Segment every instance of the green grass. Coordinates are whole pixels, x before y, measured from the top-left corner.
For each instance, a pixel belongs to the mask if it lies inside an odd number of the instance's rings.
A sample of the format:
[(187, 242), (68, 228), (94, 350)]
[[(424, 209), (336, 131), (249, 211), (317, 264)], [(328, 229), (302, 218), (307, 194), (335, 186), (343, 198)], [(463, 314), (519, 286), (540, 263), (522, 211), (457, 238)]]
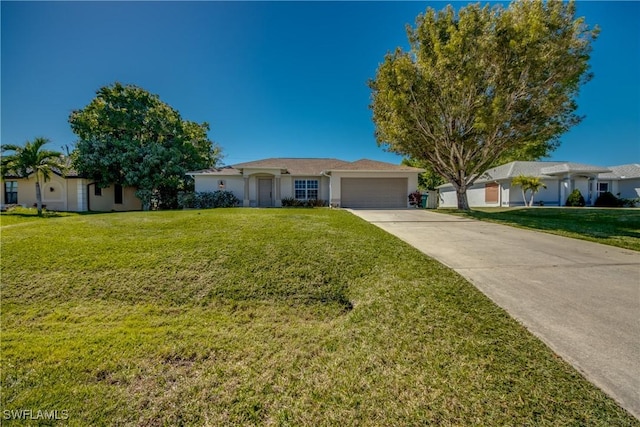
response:
[(27, 222), (41, 220), (45, 218), (59, 218), (71, 216), (76, 216), (81, 214), (69, 212), (60, 212), (43, 210), (43, 214), (40, 218), (37, 214), (37, 209), (31, 208), (13, 207), (9, 211), (0, 213), (0, 226), (5, 226)]
[(2, 410), (30, 409), (67, 411), (69, 425), (362, 425), (576, 425), (628, 426), (640, 424), (461, 277), (397, 239), (344, 211), (323, 209), (305, 210), (271, 209), (218, 209), (210, 211), (144, 212), (47, 218), (2, 227), (2, 327), (1, 358)]
[(439, 212), (447, 213), (471, 218), (542, 231), (554, 234), (640, 251), (640, 209), (604, 209), (582, 208), (476, 208), (467, 212), (440, 208)]

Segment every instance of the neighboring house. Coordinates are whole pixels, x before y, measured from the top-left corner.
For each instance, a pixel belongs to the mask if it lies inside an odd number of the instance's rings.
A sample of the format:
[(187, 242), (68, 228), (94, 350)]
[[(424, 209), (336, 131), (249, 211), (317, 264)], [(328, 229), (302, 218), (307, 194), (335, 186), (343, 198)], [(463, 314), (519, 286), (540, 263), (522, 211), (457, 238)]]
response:
[[(46, 209), (54, 211), (73, 211), (77, 212), (92, 211), (119, 211), (142, 210), (141, 201), (136, 197), (134, 188), (115, 185), (106, 188), (100, 189), (90, 180), (81, 177), (71, 170), (65, 175), (55, 171), (50, 175), (50, 179), (43, 183), (41, 188), (42, 202)], [(35, 179), (34, 175), (24, 178), (9, 175), (3, 178), (0, 188), (0, 202), (3, 206), (8, 205), (20, 205), (24, 207), (31, 207), (36, 205)]]
[[(510, 183), (518, 175), (537, 177), (543, 181), (547, 188), (539, 191), (534, 198), (534, 204), (543, 204), (547, 206), (563, 206), (568, 196), (574, 189), (578, 189), (583, 196), (587, 205), (592, 206), (600, 194), (608, 191), (619, 197), (631, 199), (640, 197), (640, 163), (609, 167), (602, 167), (569, 162), (517, 161), (493, 168), (483, 173), (467, 191), (467, 195), (470, 207), (524, 206), (521, 188)], [(438, 186), (439, 194), (439, 207), (457, 207), (456, 191), (451, 183)]]
[(195, 192), (203, 192), (221, 190), (231, 191), (242, 203), (246, 207), (282, 207), (282, 199), (293, 198), (300, 200), (323, 200), (335, 207), (368, 208), (401, 208), (408, 207), (408, 195), (417, 189), (418, 175), (422, 169), (365, 159), (351, 162), (336, 159), (318, 158), (270, 158), (218, 168), (189, 172), (195, 179)]

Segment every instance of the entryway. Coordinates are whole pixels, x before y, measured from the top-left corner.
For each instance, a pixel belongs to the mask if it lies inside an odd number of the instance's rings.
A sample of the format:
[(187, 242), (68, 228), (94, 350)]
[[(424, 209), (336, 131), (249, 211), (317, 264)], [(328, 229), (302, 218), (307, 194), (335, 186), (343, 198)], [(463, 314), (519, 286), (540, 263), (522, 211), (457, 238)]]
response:
[(269, 178), (258, 178), (258, 207), (273, 207), (273, 179)]

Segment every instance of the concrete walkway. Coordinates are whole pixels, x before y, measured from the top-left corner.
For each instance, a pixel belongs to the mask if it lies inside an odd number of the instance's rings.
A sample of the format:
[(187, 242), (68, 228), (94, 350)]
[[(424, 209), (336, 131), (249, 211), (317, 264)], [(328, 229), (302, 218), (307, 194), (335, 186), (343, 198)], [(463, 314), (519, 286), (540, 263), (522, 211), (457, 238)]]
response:
[(640, 420), (640, 252), (632, 251), (585, 241), (452, 216), (419, 209), (400, 210), (350, 210), (356, 215), (396, 236), (458, 272), (541, 339), (553, 350)]

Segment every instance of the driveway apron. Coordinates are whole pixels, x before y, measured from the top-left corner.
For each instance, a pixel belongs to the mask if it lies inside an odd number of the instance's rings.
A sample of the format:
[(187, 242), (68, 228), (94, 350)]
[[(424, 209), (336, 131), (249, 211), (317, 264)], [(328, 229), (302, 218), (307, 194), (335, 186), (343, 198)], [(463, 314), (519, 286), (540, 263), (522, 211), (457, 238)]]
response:
[(531, 331), (559, 355), (636, 417), (640, 419), (640, 252), (574, 239), (417, 209), (399, 210), (350, 210), (356, 215), (396, 236), (459, 273)]

